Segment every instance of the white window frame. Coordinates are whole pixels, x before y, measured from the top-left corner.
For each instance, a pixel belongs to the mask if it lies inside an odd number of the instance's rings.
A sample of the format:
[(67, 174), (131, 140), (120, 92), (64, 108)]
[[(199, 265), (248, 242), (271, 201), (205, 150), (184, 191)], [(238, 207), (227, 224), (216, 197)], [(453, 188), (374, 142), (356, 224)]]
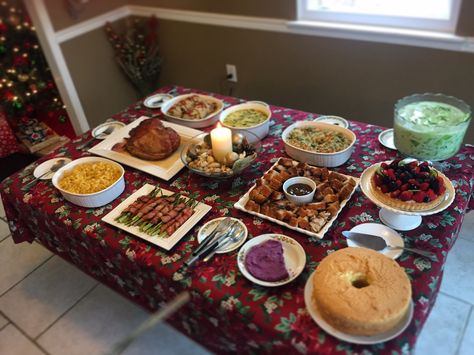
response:
[(452, 11), (449, 20), (441, 20), (422, 18), (393, 16), (373, 15), (347, 13), (331, 11), (319, 11), (307, 10), (307, 0), (297, 0), (297, 11), (298, 21), (315, 21), (325, 23), (333, 23), (368, 26), (373, 26), (421, 30), (437, 32), (454, 33), (456, 28), (462, 0), (452, 0)]

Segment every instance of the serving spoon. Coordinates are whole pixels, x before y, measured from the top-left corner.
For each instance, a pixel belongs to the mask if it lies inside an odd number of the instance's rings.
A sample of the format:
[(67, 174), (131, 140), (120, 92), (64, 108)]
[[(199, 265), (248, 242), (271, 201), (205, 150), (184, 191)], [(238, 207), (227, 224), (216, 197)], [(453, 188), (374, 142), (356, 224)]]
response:
[(378, 251), (388, 248), (392, 250), (400, 250), (400, 249), (409, 251), (413, 253), (418, 254), (436, 261), (436, 254), (434, 253), (419, 249), (397, 246), (391, 246), (387, 244), (386, 240), (381, 237), (374, 235), (362, 233), (353, 232), (349, 231), (343, 231), (342, 234), (347, 238), (364, 247)]

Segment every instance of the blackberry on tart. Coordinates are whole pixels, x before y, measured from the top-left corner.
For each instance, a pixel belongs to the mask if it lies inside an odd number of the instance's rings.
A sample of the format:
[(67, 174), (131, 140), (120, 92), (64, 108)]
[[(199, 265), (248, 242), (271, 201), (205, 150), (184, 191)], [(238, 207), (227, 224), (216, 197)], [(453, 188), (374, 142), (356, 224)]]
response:
[(433, 168), (426, 162), (420, 162), (416, 161), (406, 162), (402, 160), (395, 160), (389, 163), (381, 163), (371, 178), (372, 191), (377, 198), (386, 205), (399, 209), (407, 211), (422, 211), (432, 209), (441, 203), (445, 196), (446, 186), (443, 178), (438, 174), (437, 170)]

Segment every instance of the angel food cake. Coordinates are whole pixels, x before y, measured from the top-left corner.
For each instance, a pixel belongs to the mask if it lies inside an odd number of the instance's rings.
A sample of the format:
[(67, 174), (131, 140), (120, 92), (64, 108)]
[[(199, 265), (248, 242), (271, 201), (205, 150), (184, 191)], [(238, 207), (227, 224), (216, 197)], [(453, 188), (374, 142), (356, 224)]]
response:
[(315, 306), (325, 321), (335, 328), (345, 333), (358, 336), (370, 336), (380, 334), (394, 328), (407, 314), (411, 301), (411, 287), (410, 282), (404, 270), (393, 260), (375, 251), (364, 248), (345, 248), (332, 253), (321, 261), (313, 277), (313, 293), (312, 298)]
[(372, 191), (379, 200), (389, 206), (406, 211), (422, 211), (431, 209), (437, 206), (444, 200), (446, 188), (444, 179), (441, 177), (436, 169), (430, 167), (427, 162), (423, 162), (413, 161), (409, 163), (399, 160), (395, 160), (390, 163), (381, 163), (371, 178), (371, 183)]

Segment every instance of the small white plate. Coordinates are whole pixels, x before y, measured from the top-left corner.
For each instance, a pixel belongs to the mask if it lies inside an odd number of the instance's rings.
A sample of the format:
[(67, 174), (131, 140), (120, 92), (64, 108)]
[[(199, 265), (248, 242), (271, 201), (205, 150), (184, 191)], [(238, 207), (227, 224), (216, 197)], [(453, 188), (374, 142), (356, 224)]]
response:
[(396, 150), (397, 149), (394, 143), (394, 130), (392, 129), (388, 129), (384, 131), (383, 131), (379, 134), (378, 139), (382, 145), (390, 149)]
[(313, 301), (313, 284), (312, 280), (314, 275), (314, 271), (307, 281), (304, 291), (304, 299), (307, 310), (317, 325), (326, 332), (336, 338), (350, 343), (367, 345), (381, 343), (393, 339), (402, 333), (409, 325), (413, 317), (414, 305), (411, 301), (407, 314), (395, 327), (390, 330), (380, 334), (371, 336), (358, 336), (345, 333), (338, 330), (325, 321), (318, 310)]
[[(235, 234), (241, 233), (243, 230), (244, 232), (241, 238), (237, 241), (231, 244), (224, 248), (218, 248), (216, 251), (217, 254), (222, 254), (231, 252), (240, 247), (245, 241), (247, 239), (248, 233), (247, 227), (245, 225), (242, 221), (236, 218), (230, 218), (234, 221), (237, 221), (239, 224), (235, 231)], [(198, 233), (197, 238), (199, 244), (201, 244), (205, 238), (209, 235), (220, 222), (227, 217), (221, 217), (209, 221), (201, 227)]]
[[(104, 139), (108, 137), (114, 131), (119, 129), (125, 126), (125, 124), (121, 122), (117, 121), (110, 121), (99, 125), (92, 130), (92, 136), (97, 139)], [(108, 134), (104, 134), (104, 133), (109, 127), (113, 127), (113, 131), (109, 133)]]
[(146, 98), (143, 103), (145, 107), (154, 109), (155, 108), (160, 108), (162, 105), (164, 103), (172, 98), (173, 98), (173, 96), (169, 94), (156, 94)]
[(33, 173), (34, 177), (37, 178), (44, 174), (45, 175), (40, 178), (42, 180), (49, 180), (53, 178), (54, 172), (49, 172), (51, 173), (46, 174), (45, 173), (51, 169), (54, 164), (60, 160), (64, 160), (65, 161), (65, 165), (70, 162), (71, 162), (71, 159), (63, 157), (57, 157), (59, 158), (55, 158), (45, 161), (35, 168), (34, 172)]
[[(302, 246), (294, 239), (284, 235), (278, 234), (263, 234), (247, 241), (240, 250), (237, 256), (237, 260), (238, 266), (242, 274), (249, 280), (261, 286), (274, 287), (286, 284), (292, 281), (297, 277), (298, 277), (303, 270), (306, 262), (306, 255)], [(259, 280), (250, 274), (245, 267), (245, 257), (249, 249), (270, 239), (281, 241), (283, 248), (283, 254), (286, 268), (289, 274), (289, 277), (283, 280), (272, 282)]]
[[(387, 242), (387, 245), (391, 246), (404, 247), (404, 241), (400, 234), (394, 230), (384, 225), (376, 223), (363, 223), (365, 224), (360, 224), (352, 228), (350, 232), (357, 232), (362, 233), (369, 234), (381, 237)], [(383, 250), (377, 251), (393, 259), (397, 259), (401, 255), (403, 251), (402, 249), (396, 249), (384, 248)], [(360, 247), (360, 245), (351, 240), (347, 238), (347, 245), (350, 247)]]
[(332, 124), (345, 128), (349, 128), (349, 124), (347, 120), (343, 118), (338, 116), (326, 115), (322, 115), (313, 120), (315, 122), (325, 123)]

